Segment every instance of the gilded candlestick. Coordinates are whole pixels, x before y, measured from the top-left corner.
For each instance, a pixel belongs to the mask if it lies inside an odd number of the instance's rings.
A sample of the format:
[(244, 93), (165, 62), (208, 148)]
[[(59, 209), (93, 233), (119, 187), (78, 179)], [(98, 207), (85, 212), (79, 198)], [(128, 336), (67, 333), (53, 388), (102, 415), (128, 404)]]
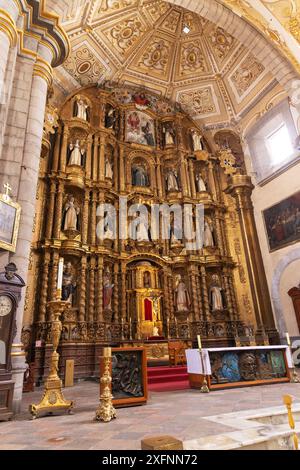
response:
[(113, 396), (111, 392), (112, 379), (111, 374), (111, 348), (104, 348), (102, 360), (103, 358), (104, 365), (104, 372), (100, 380), (101, 386), (100, 403), (99, 407), (96, 412), (96, 416), (95, 418), (97, 421), (110, 422), (111, 420), (116, 418), (116, 411), (113, 405)]

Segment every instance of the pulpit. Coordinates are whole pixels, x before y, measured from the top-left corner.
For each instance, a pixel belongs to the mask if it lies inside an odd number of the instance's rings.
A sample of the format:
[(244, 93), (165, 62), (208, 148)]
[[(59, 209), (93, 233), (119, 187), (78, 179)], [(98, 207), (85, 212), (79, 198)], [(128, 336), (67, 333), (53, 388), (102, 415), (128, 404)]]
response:
[(288, 293), (288, 294), (292, 299), (295, 311), (295, 313), (299, 329), (300, 331), (300, 287), (293, 287)]

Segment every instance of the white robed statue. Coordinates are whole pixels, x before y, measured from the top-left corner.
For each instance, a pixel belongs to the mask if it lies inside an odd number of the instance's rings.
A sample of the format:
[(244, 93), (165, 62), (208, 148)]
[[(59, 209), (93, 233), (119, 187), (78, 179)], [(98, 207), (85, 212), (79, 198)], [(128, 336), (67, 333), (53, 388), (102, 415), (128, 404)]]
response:
[(204, 246), (205, 248), (210, 247), (214, 247), (215, 245), (214, 239), (213, 236), (213, 231), (208, 222), (206, 221), (205, 220), (204, 229)]
[(78, 215), (80, 211), (78, 207), (75, 207), (75, 199), (72, 195), (67, 202), (64, 209), (65, 217), (64, 226), (64, 230), (77, 230)]
[(174, 171), (172, 170), (168, 172), (167, 179), (167, 187), (168, 191), (179, 191), (178, 181), (177, 178), (177, 173)]
[(149, 241), (148, 226), (147, 222), (145, 218), (146, 217), (141, 217), (138, 224), (137, 223), (136, 232), (136, 240), (139, 242)]
[(82, 166), (82, 157), (84, 156), (85, 152), (85, 150), (80, 148), (80, 144), (79, 140), (76, 140), (75, 145), (71, 144), (70, 144), (69, 148), (70, 150), (70, 154), (69, 165), (73, 165)]
[(113, 179), (113, 171), (111, 163), (108, 157), (106, 157), (105, 162), (105, 177), (109, 179)]
[(204, 149), (204, 148), (202, 140), (202, 135), (195, 129), (193, 129), (191, 133), (192, 135), (193, 143), (193, 147), (195, 152), (199, 151), (203, 151)]
[(196, 176), (197, 187), (197, 191), (200, 192), (206, 192), (207, 190), (206, 184), (205, 183), (200, 173)]
[(188, 290), (186, 286), (186, 285), (182, 279), (181, 275), (178, 275), (176, 281), (176, 287), (175, 291), (176, 295), (176, 307), (178, 312), (185, 312), (189, 311), (190, 303), (190, 298)]
[(89, 106), (86, 103), (82, 98), (78, 98), (75, 104), (75, 117), (77, 117), (86, 121), (88, 121), (88, 110)]
[(213, 276), (213, 283), (211, 287), (210, 288), (210, 298), (212, 311), (220, 311), (224, 310), (224, 306), (222, 292), (223, 289), (219, 286), (219, 280), (218, 276)]

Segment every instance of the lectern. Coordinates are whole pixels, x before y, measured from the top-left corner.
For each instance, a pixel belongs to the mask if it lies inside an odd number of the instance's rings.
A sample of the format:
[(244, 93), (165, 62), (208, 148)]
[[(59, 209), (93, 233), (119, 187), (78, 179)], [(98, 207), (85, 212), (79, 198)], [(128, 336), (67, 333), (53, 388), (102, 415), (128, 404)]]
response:
[(17, 269), (15, 263), (10, 263), (5, 268), (5, 272), (0, 272), (0, 421), (10, 420), (13, 414), (12, 408), (12, 404), (14, 389), (14, 383), (12, 379), (11, 349), (16, 330), (16, 312), (21, 296), (21, 291), (25, 284), (22, 278), (16, 274)]

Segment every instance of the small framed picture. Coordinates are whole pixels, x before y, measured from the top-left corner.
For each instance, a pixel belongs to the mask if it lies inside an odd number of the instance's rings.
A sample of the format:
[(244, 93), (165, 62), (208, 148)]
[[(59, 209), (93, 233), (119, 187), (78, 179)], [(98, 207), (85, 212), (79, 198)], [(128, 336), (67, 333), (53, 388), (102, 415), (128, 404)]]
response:
[(0, 249), (6, 250), (12, 252), (16, 252), (16, 247), (19, 228), (21, 211), (21, 206), (13, 201), (8, 197), (0, 193)]

